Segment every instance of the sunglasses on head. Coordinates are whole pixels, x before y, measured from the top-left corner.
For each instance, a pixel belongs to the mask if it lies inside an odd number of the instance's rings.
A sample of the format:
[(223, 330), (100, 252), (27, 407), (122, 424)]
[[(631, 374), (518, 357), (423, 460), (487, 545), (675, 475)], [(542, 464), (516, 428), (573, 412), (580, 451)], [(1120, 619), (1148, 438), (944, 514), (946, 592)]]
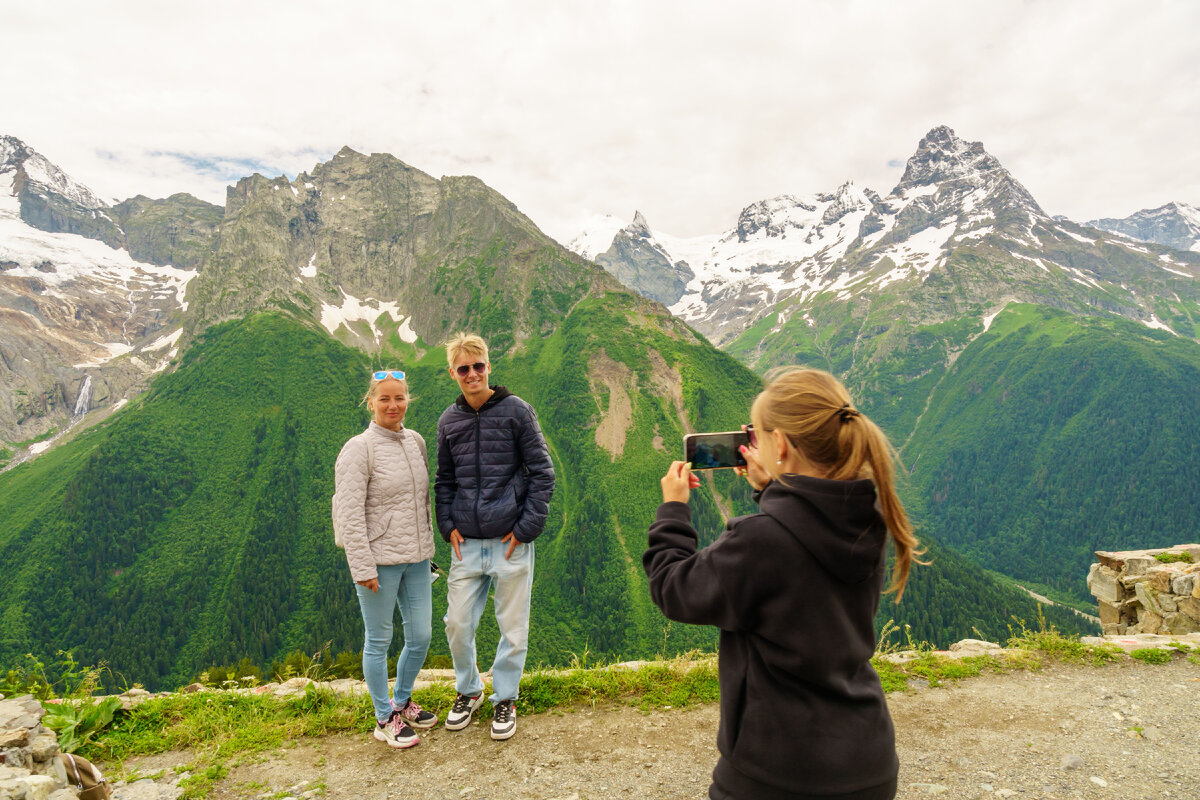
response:
[(474, 364), (462, 365), (456, 367), (457, 374), (462, 377), (466, 377), (472, 369), (478, 374), (484, 373), (487, 367), (486, 362), (475, 362)]
[(398, 380), (405, 380), (405, 372), (398, 370), (382, 370), (373, 372), (372, 375), (375, 380), (383, 380), (389, 377)]

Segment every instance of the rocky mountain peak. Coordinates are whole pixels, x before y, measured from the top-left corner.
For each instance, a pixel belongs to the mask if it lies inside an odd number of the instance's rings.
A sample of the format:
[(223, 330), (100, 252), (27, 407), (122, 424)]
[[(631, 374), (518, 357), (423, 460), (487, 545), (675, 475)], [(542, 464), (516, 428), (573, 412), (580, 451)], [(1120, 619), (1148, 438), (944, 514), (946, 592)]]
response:
[(84, 209), (93, 210), (108, 208), (108, 204), (87, 187), (72, 178), (42, 155), (19, 139), (8, 135), (0, 137), (0, 171), (7, 172), (13, 169), (18, 173), (13, 187), (16, 192), (32, 192), (42, 195), (57, 195)]
[(622, 231), (628, 235), (647, 239), (652, 237), (652, 232), (647, 220), (640, 211), (635, 211), (634, 217), (630, 224), (626, 226)]
[(952, 180), (1005, 172), (999, 162), (984, 149), (981, 142), (968, 142), (960, 138), (948, 126), (940, 126), (933, 129), (922, 138), (915, 153), (909, 159), (899, 186), (916, 186), (934, 184)]

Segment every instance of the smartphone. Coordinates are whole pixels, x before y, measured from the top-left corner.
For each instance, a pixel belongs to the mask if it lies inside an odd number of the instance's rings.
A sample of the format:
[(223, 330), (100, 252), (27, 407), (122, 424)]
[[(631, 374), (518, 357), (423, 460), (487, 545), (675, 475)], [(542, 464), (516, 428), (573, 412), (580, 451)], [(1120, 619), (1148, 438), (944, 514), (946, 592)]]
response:
[(750, 446), (749, 435), (743, 431), (731, 431), (715, 433), (691, 434), (684, 437), (685, 458), (694, 470), (729, 468), (747, 465), (740, 451), (741, 445)]

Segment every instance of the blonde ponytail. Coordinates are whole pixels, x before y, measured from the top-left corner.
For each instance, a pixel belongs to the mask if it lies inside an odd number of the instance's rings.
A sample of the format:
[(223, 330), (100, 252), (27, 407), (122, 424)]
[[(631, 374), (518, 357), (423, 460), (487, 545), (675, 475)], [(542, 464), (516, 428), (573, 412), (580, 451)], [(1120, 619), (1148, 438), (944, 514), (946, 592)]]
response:
[[(831, 374), (819, 370), (790, 368), (769, 375), (770, 383), (754, 402), (751, 413), (756, 426), (764, 431), (778, 430), (783, 432), (791, 445), (827, 479), (838, 480), (870, 479), (874, 482), (881, 511), (895, 550), (892, 578), (888, 591), (896, 593), (896, 602), (900, 601), (913, 563), (921, 553), (910, 522), (895, 490), (893, 471), (894, 450), (879, 427), (854, 407), (845, 387)], [(771, 464), (765, 465), (774, 477), (779, 477)]]

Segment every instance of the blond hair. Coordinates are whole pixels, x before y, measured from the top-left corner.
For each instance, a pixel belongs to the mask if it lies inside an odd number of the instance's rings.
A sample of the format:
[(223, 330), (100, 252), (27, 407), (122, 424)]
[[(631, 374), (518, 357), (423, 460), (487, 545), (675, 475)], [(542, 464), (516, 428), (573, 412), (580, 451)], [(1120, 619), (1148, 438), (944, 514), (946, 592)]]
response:
[(402, 386), (405, 395), (409, 396), (409, 390), (406, 379), (400, 379), (392, 378), (390, 375), (381, 380), (376, 380), (372, 374), (367, 391), (360, 402), (360, 405), (365, 404), (369, 406), (371, 400), (375, 397), (379, 385), (385, 380), (394, 380), (399, 382)]
[(479, 358), (484, 362), (489, 362), (487, 343), (478, 335), (459, 332), (453, 335), (445, 344), (449, 366), (454, 367), (457, 359), (464, 354)]
[[(760, 435), (777, 429), (785, 434), (790, 445), (822, 473), (821, 477), (834, 480), (870, 479), (874, 482), (883, 517), (895, 548), (895, 558), (889, 592), (896, 592), (896, 603), (901, 598), (912, 564), (921, 552), (906, 513), (895, 491), (892, 461), (896, 454), (882, 430), (855, 408), (845, 387), (832, 375), (821, 370), (789, 368), (769, 376), (772, 382), (755, 398), (750, 414)], [(770, 458), (763, 458), (763, 466), (776, 479), (778, 468)]]

